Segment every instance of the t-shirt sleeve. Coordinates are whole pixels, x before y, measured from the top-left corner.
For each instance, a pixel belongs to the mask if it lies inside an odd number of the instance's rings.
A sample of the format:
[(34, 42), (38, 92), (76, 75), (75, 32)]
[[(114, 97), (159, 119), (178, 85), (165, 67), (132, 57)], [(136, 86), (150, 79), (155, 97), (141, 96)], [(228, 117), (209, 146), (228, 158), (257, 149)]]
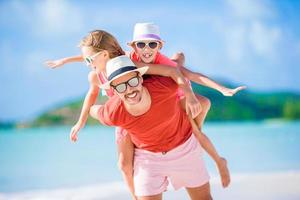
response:
[(177, 63), (173, 61), (169, 58), (166, 56), (162, 54), (158, 54), (156, 60), (155, 59), (155, 64), (161, 64), (170, 66), (175, 67), (177, 66)]
[(119, 118), (115, 115), (117, 115), (118, 107), (120, 101), (114, 97), (116, 96), (110, 98), (104, 105), (100, 106), (97, 112), (98, 116), (98, 119), (100, 122), (101, 123), (108, 126), (117, 126), (117, 121), (115, 120)]
[(109, 126), (113, 126), (113, 124), (109, 116), (110, 116), (108, 112), (109, 110), (107, 106), (105, 105), (103, 105), (99, 107), (98, 112), (98, 120), (99, 120), (101, 124)]

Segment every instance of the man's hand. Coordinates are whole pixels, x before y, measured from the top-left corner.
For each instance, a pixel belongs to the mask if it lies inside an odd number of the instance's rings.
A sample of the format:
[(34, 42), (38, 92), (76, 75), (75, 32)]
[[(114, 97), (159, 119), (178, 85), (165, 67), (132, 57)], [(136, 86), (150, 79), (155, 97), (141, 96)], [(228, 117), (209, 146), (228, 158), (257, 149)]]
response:
[(190, 113), (193, 119), (197, 117), (197, 116), (202, 110), (201, 104), (200, 104), (198, 100), (194, 94), (195, 93), (191, 93), (191, 95), (186, 96), (186, 113), (188, 114)]
[(222, 88), (220, 92), (225, 96), (232, 96), (234, 95), (241, 90), (243, 90), (247, 87), (245, 86), (241, 86), (233, 89), (226, 88)]

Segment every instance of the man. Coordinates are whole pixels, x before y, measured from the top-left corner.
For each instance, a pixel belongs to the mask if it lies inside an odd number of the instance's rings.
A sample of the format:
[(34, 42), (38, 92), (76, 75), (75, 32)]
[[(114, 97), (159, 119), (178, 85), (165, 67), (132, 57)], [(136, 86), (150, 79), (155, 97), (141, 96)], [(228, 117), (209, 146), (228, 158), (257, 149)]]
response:
[(112, 87), (115, 91), (116, 95), (111, 98), (103, 105), (92, 107), (90, 114), (95, 118), (105, 125), (122, 127), (129, 132), (132, 141), (136, 146), (134, 158), (134, 183), (136, 196), (141, 200), (158, 200), (162, 199), (162, 194), (167, 188), (169, 180), (175, 189), (185, 187), (190, 195), (191, 199), (211, 199), (209, 184), (209, 177), (202, 158), (202, 149), (192, 133), (192, 128), (185, 111), (181, 109), (177, 97), (177, 92), (178, 86), (171, 78), (158, 76), (153, 76), (144, 80), (142, 76), (147, 70), (147, 67), (137, 68), (127, 56), (120, 56), (110, 60), (107, 64), (107, 70), (108, 82), (103, 87)]

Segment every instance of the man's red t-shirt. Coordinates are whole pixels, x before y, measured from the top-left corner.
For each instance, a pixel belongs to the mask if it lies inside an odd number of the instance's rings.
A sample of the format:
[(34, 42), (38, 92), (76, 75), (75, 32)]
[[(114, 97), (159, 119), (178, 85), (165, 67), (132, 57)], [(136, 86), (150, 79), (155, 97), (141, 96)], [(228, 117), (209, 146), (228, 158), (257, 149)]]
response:
[(164, 152), (172, 149), (183, 143), (191, 136), (192, 130), (189, 120), (184, 110), (180, 106), (177, 97), (177, 92), (178, 86), (171, 78), (158, 76), (152, 76), (149, 78), (144, 80), (143, 86), (147, 88), (151, 97), (151, 107), (147, 112), (140, 116), (133, 116), (128, 112), (120, 98), (116, 95), (110, 98), (98, 111), (99, 121), (104, 124), (111, 126), (118, 126), (127, 130), (131, 137), (132, 141), (136, 146), (138, 148), (154, 152)]

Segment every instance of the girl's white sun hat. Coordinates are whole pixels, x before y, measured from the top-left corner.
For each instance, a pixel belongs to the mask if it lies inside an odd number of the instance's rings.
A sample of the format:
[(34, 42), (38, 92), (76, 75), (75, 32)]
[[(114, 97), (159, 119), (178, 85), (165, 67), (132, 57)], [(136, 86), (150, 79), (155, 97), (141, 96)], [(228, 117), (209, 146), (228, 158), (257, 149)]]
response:
[(134, 28), (133, 39), (132, 41), (127, 43), (128, 45), (132, 45), (135, 42), (140, 41), (151, 40), (158, 41), (162, 43), (164, 43), (160, 36), (159, 26), (153, 23), (136, 23)]

